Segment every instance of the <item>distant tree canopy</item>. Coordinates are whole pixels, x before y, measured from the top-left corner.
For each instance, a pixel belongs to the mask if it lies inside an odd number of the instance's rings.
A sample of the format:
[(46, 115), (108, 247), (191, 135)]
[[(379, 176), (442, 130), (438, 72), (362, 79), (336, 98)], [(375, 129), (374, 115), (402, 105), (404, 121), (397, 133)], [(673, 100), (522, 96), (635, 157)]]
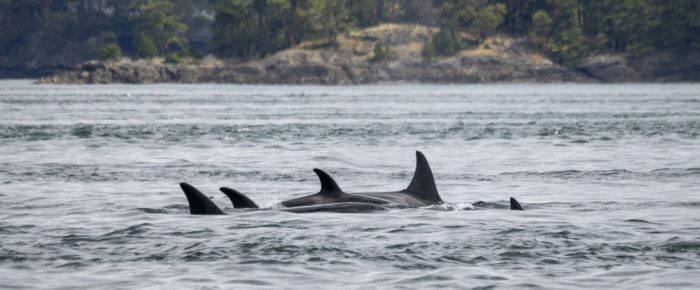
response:
[(350, 30), (390, 22), (415, 23), (434, 27), (432, 39), (423, 46), (427, 54), (448, 55), (473, 43), (465, 43), (465, 39), (478, 43), (497, 32), (526, 37), (531, 45), (541, 48), (565, 63), (576, 61), (592, 53), (610, 52), (640, 55), (660, 50), (673, 50), (679, 52), (700, 51), (700, 1), (694, 0), (389, 0), (85, 0), (0, 0), (0, 66), (37, 66), (66, 65), (92, 58), (113, 59), (123, 56), (135, 58), (150, 58), (155, 56), (212, 54), (243, 59), (262, 57), (307, 40), (317, 40), (332, 46), (340, 35)]
[(172, 2), (168, 0), (131, 0), (129, 6), (129, 17), (135, 25), (134, 29), (142, 41), (148, 39), (153, 41), (156, 47), (156, 54), (162, 54), (174, 49), (179, 50), (184, 49), (187, 41), (186, 34), (188, 26), (179, 19), (181, 18), (174, 14), (174, 6)]

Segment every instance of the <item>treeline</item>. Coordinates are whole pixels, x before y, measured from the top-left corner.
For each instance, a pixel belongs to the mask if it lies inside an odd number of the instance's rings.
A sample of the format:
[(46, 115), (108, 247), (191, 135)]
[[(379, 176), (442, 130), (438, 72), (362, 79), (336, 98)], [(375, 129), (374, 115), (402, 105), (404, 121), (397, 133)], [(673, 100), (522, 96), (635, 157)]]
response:
[(193, 1), (187, 0), (0, 0), (0, 62), (4, 62), (31, 67), (52, 66), (64, 66), (92, 58), (119, 58), (123, 55), (138, 58), (148, 58), (164, 55), (174, 55), (189, 51), (191, 44), (197, 42), (196, 35), (191, 33), (200, 30), (208, 31), (212, 20), (213, 6), (206, 0)]
[(125, 56), (136, 58), (166, 57), (167, 61), (178, 62), (184, 57), (211, 54), (242, 59), (261, 57), (292, 46), (306, 40), (320, 40), (333, 46), (338, 36), (350, 30), (389, 22), (412, 23), (436, 27), (431, 39), (424, 44), (424, 58), (451, 54), (462, 48), (477, 44), (490, 35), (499, 32), (527, 37), (530, 44), (542, 49), (563, 62), (572, 62), (592, 53), (611, 52), (641, 55), (660, 50), (673, 50), (681, 53), (700, 50), (700, 1), (693, 0), (351, 0), (28, 0), (0, 0), (0, 62), (31, 66), (58, 66), (82, 61), (89, 58), (116, 59)]

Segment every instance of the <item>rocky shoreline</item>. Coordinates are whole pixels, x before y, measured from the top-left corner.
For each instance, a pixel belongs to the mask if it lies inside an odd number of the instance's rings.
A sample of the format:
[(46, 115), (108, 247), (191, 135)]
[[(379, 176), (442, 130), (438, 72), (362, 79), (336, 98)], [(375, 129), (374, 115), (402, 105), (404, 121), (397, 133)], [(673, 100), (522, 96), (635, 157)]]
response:
[[(631, 59), (621, 55), (596, 55), (586, 58), (574, 67), (563, 66), (526, 45), (526, 40), (500, 36), (490, 38), (481, 45), (460, 51), (453, 56), (436, 58), (429, 62), (423, 61), (421, 54), (422, 43), (429, 36), (429, 28), (410, 25), (388, 24), (352, 33), (340, 38), (337, 46), (325, 47), (308, 43), (275, 54), (260, 60), (240, 63), (211, 59), (195, 64), (167, 64), (157, 61), (86, 62), (69, 70), (61, 71), (39, 79), (37, 83), (50, 84), (169, 83), (293, 84), (319, 84), (332, 85), (386, 83), (429, 83), (566, 82), (587, 83), (612, 82), (700, 82), (700, 57), (678, 57), (671, 54), (650, 56), (640, 59)], [(387, 56), (379, 61), (373, 59), (373, 48), (378, 44), (386, 48)]]

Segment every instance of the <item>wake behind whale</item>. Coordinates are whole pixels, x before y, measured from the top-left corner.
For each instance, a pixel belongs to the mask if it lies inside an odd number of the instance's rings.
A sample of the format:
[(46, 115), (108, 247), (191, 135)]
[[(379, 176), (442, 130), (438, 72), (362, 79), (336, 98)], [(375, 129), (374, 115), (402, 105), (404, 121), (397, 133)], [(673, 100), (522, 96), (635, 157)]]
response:
[[(278, 210), (297, 213), (324, 212), (354, 213), (375, 211), (391, 208), (416, 208), (444, 204), (438, 192), (432, 172), (426, 158), (420, 151), (416, 151), (416, 169), (412, 180), (407, 188), (399, 191), (389, 192), (366, 192), (352, 193), (343, 191), (334, 179), (326, 172), (318, 168), (314, 169), (321, 183), (321, 190), (317, 193), (280, 202), (284, 207)], [(200, 215), (226, 214), (215, 203), (193, 186), (187, 183), (181, 183), (180, 185), (187, 198), (191, 214)], [(259, 209), (260, 207), (252, 200), (245, 195), (233, 189), (226, 187), (219, 188), (230, 200), (235, 208)], [(510, 197), (510, 210), (524, 210), (519, 202)]]

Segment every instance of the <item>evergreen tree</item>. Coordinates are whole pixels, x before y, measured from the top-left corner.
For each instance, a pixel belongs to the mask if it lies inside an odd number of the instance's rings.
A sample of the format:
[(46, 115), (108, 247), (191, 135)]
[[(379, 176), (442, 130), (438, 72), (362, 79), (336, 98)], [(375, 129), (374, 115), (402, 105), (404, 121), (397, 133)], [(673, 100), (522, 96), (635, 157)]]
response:
[(546, 0), (551, 7), (553, 23), (552, 32), (549, 39), (544, 46), (557, 55), (564, 61), (575, 61), (585, 56), (589, 49), (581, 27), (582, 21), (580, 17), (580, 5), (579, 0)]
[(492, 4), (479, 9), (470, 26), (469, 31), (477, 36), (479, 40), (483, 40), (487, 36), (495, 32), (499, 26), (503, 23), (506, 12), (506, 6), (500, 2), (496, 4)]
[(538, 46), (544, 47), (548, 38), (551, 33), (552, 29), (552, 20), (546, 11), (542, 10), (537, 10), (534, 14), (532, 18), (532, 22), (528, 36), (530, 42)]
[(158, 56), (158, 49), (153, 39), (149, 36), (141, 32), (137, 38), (137, 52), (139, 57), (142, 58), (149, 59)]
[(187, 43), (186, 35), (188, 28), (173, 12), (174, 6), (170, 0), (132, 0), (129, 6), (131, 13), (131, 17), (137, 24), (136, 31), (142, 41), (146, 35), (157, 45), (158, 54), (164, 54), (172, 50), (181, 50), (185, 48)]
[(446, 25), (437, 32), (432, 38), (432, 43), (433, 51), (440, 55), (451, 55), (460, 49), (459, 41), (458, 41), (455, 30), (449, 25)]
[(216, 6), (216, 19), (212, 27), (215, 37), (212, 50), (219, 55), (246, 58), (263, 56), (286, 47), (295, 39), (295, 31), (283, 29), (281, 17), (289, 17), (286, 23), (295, 24), (297, 15), (291, 10), (297, 10), (291, 6), (286, 6), (284, 2), (277, 1), (263, 4), (260, 0), (223, 0)]
[(108, 44), (100, 49), (97, 55), (97, 59), (109, 61), (112, 60), (117, 60), (121, 58), (122, 54), (121, 50), (119, 46), (115, 44)]
[(335, 44), (337, 41), (337, 35), (346, 29), (350, 26), (349, 10), (347, 8), (346, 0), (310, 0), (309, 12), (311, 17), (311, 28), (318, 36), (326, 38), (328, 44)]

